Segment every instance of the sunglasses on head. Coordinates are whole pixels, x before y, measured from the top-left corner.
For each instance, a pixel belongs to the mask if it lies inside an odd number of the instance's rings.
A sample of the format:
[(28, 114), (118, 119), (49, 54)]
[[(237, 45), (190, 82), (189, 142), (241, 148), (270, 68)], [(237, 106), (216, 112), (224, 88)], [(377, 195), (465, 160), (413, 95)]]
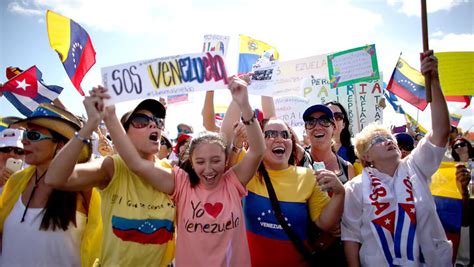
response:
[(12, 152), (12, 150), (15, 154), (19, 155), (23, 155), (24, 154), (24, 150), (22, 148), (14, 147), (2, 147), (1, 149), (0, 147), (0, 152), (3, 153), (7, 154)]
[(305, 121), (305, 127), (308, 131), (309, 130), (313, 129), (318, 123), (320, 126), (327, 127), (332, 126), (330, 125), (334, 123), (333, 122), (330, 117), (326, 116), (322, 116), (318, 118), (312, 117), (309, 119), (311, 120)]
[(375, 145), (383, 143), (387, 141), (390, 141), (396, 143), (395, 139), (391, 136), (387, 136), (377, 135), (371, 141), (368, 148), (367, 147), (367, 151), (370, 150), (371, 147)]
[(344, 119), (344, 114), (341, 112), (334, 112), (333, 114), (336, 121), (340, 121)]
[(28, 130), (23, 132), (23, 140), (27, 140), (31, 142), (37, 142), (42, 140), (53, 139), (53, 137), (51, 136), (46, 135), (34, 130), (30, 131), (29, 132)]
[(289, 132), (285, 130), (281, 131), (273, 130), (268, 130), (264, 132), (264, 135), (266, 139), (273, 139), (278, 138), (279, 135), (282, 139), (286, 139), (285, 140), (290, 138), (290, 134)]
[(151, 117), (144, 114), (136, 113), (138, 114), (132, 114), (129, 119), (130, 123), (134, 128), (138, 128), (138, 129), (147, 127), (151, 122), (155, 122), (157, 128), (162, 129), (164, 128), (164, 121), (162, 118), (158, 118), (154, 116)]
[(190, 130), (186, 129), (178, 128), (178, 133), (180, 134), (184, 133), (185, 134), (189, 134), (192, 132)]
[(453, 149), (457, 149), (462, 147), (466, 147), (467, 145), (467, 143), (465, 142), (461, 142), (456, 144), (453, 146)]

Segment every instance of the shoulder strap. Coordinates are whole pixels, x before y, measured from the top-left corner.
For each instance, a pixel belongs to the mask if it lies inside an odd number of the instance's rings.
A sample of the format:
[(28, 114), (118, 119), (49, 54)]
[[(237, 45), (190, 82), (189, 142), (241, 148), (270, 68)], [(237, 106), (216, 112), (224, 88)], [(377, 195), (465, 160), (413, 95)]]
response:
[(338, 162), (340, 169), (342, 169), (343, 172), (346, 177), (349, 178), (348, 173), (348, 162), (338, 155), (336, 155), (337, 157)]
[(269, 197), (271, 201), (272, 208), (279, 223), (296, 248), (303, 256), (307, 262), (311, 264), (313, 262), (312, 257), (312, 253), (287, 223), (284, 218), (281, 211), (279, 203), (272, 184), (265, 167), (261, 164), (259, 168), (263, 176), (266, 186)]

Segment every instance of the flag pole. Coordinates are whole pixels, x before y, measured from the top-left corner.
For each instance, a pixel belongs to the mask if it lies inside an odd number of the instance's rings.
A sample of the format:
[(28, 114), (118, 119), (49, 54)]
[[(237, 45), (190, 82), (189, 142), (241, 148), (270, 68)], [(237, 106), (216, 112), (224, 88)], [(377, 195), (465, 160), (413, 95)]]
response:
[[(429, 50), (428, 35), (427, 11), (426, 1), (427, 0), (421, 0), (421, 16), (422, 32), (423, 46), (423, 50), (424, 52)], [(429, 75), (428, 73), (425, 77), (426, 100), (429, 104), (432, 100), (431, 93), (431, 80)]]

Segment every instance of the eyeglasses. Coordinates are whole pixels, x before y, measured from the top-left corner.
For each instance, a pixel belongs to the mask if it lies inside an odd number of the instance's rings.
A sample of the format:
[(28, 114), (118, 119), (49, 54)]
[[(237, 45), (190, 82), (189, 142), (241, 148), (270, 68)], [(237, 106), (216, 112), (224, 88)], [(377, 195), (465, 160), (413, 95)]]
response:
[(23, 155), (24, 154), (24, 150), (22, 148), (14, 147), (2, 147), (1, 149), (0, 147), (0, 152), (3, 153), (7, 154), (12, 152), (12, 150), (15, 154), (19, 155)]
[(27, 140), (31, 142), (36, 142), (48, 139), (51, 139), (52, 141), (53, 137), (51, 136), (45, 135), (37, 131), (33, 130), (31, 131), (24, 131), (23, 134), (23, 140)]
[(387, 141), (390, 141), (396, 143), (395, 139), (391, 136), (386, 136), (376, 135), (371, 141), (368, 148), (367, 147), (367, 151), (370, 150), (371, 147), (378, 144), (383, 143)]
[(147, 127), (151, 122), (155, 122), (157, 128), (162, 129), (164, 128), (164, 121), (162, 118), (158, 118), (154, 116), (151, 117), (144, 114), (136, 113), (138, 114), (135, 114), (131, 115), (129, 120), (131, 125), (135, 128), (139, 128), (138, 129)]
[(342, 112), (334, 112), (333, 114), (336, 121), (340, 121), (344, 119), (345, 116), (344, 115)]
[(311, 130), (312, 129), (318, 124), (324, 127), (329, 127), (333, 122), (330, 117), (326, 116), (322, 116), (318, 118), (311, 117), (313, 118), (309, 119), (311, 120), (305, 121), (305, 127), (307, 130)]
[(281, 131), (273, 130), (268, 130), (264, 132), (264, 135), (266, 139), (273, 139), (278, 138), (279, 135), (282, 139), (286, 139), (285, 140), (290, 138), (290, 136), (289, 132), (285, 130)]
[(457, 149), (462, 147), (466, 147), (467, 145), (467, 143), (465, 142), (461, 142), (456, 144), (453, 146), (453, 149)]
[(162, 139), (161, 141), (160, 139), (160, 145), (162, 146), (166, 146), (168, 148), (172, 147), (171, 144), (166, 141), (167, 140)]

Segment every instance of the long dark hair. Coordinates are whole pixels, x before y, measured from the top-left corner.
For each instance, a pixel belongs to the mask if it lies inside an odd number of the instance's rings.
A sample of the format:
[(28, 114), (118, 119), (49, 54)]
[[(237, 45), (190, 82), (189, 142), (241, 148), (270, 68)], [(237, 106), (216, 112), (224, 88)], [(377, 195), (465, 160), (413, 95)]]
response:
[[(78, 192), (61, 191), (54, 188), (48, 198), (47, 204), (43, 210), (44, 215), (40, 226), (40, 230), (46, 230), (51, 229), (54, 231), (57, 229), (67, 230), (70, 223), (76, 226), (77, 193)], [(65, 137), (54, 131), (48, 129), (51, 133), (54, 142), (58, 144), (61, 143), (66, 144), (69, 140)]]
[[(331, 101), (324, 104), (327, 106), (332, 105), (338, 106), (344, 116), (343, 120), (344, 124), (344, 128), (342, 130), (340, 134), (340, 139), (341, 145), (347, 148), (347, 152), (348, 160), (352, 164), (356, 161), (357, 157), (355, 154), (354, 147), (351, 140), (351, 134), (349, 129), (350, 123), (348, 119), (348, 115), (345, 109), (341, 103), (335, 101)], [(336, 153), (337, 155), (337, 150)]]
[(461, 141), (467, 144), (468, 150), (468, 157), (469, 159), (473, 159), (474, 157), (474, 149), (471, 144), (467, 139), (461, 137), (457, 137), (453, 142), (451, 146), (451, 154), (454, 160), (454, 161), (458, 162), (460, 161), (460, 157), (453, 147), (458, 141)]
[[(288, 164), (291, 165), (296, 165), (297, 155), (297, 143), (295, 133), (293, 130), (285, 121), (278, 119), (263, 119), (260, 124), (263, 133), (265, 127), (268, 123), (271, 120), (279, 120), (283, 122), (289, 130), (291, 137), (292, 148), (292, 152), (288, 160)], [(267, 172), (263, 164), (263, 159), (259, 166), (258, 171), (258, 177), (261, 183), (262, 181), (263, 183), (263, 171)]]
[(206, 143), (207, 144), (216, 144), (220, 146), (223, 150), (225, 154), (227, 161), (227, 143), (223, 135), (217, 133), (211, 132), (201, 132), (197, 137), (191, 139), (187, 149), (188, 158), (178, 165), (188, 174), (192, 188), (199, 184), (200, 180), (194, 169), (192, 165), (192, 156), (197, 145)]

